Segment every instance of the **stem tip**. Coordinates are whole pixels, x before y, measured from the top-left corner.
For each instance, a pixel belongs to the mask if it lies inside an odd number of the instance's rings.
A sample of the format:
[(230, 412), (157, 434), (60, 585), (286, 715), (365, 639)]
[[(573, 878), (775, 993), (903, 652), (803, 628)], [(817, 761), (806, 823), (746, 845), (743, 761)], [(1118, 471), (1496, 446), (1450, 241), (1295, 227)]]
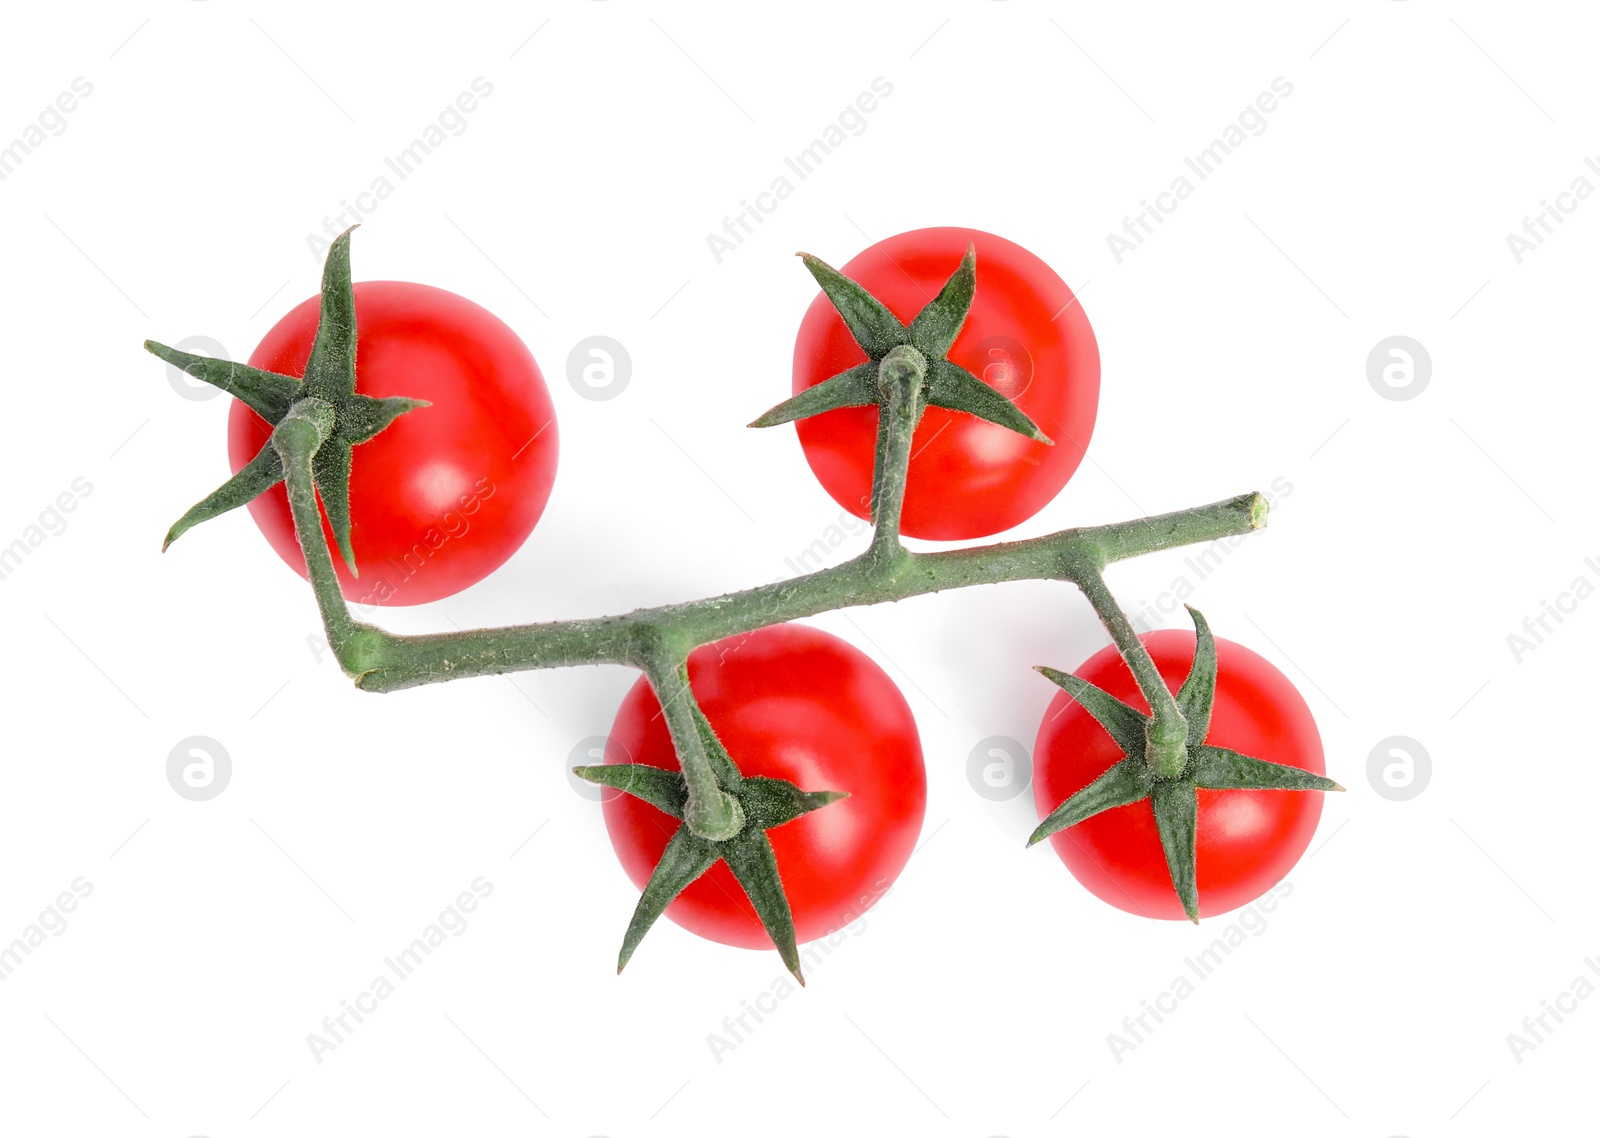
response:
[(1258, 492), (1252, 495), (1249, 517), (1252, 530), (1265, 527), (1270, 509), (1270, 504), (1264, 496)]

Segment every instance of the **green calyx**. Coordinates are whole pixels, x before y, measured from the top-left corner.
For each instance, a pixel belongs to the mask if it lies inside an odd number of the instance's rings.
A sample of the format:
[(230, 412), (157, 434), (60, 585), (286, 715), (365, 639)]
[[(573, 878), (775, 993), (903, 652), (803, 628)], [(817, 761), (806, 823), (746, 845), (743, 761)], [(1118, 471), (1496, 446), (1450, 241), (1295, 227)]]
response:
[[(318, 329), (302, 379), (220, 359), (194, 355), (148, 340), (145, 349), (169, 364), (238, 398), (274, 427), (282, 423), (295, 403), (307, 398), (321, 400), (333, 411), (333, 427), (316, 451), (314, 473), (316, 489), (341, 554), (352, 575), (358, 574), (351, 539), (349, 484), (353, 447), (378, 435), (403, 413), (428, 405), (425, 401), (405, 398), (375, 398), (355, 393), (356, 323), (349, 254), (350, 227), (333, 242), (324, 263)], [(163, 550), (191, 527), (244, 505), (284, 480), (282, 460), (270, 441), (228, 481), (190, 508), (167, 532)]]
[(799, 254), (869, 360), (831, 377), (772, 408), (749, 425), (753, 427), (776, 426), (840, 408), (880, 404), (892, 396), (880, 378), (881, 364), (894, 352), (912, 348), (924, 362), (916, 396), (921, 404), (972, 414), (1048, 445), (1054, 444), (1014, 403), (946, 356), (967, 317), (976, 289), (976, 250), (970, 243), (961, 263), (932, 301), (906, 326), (861, 285), (810, 254)]
[[(793, 918), (767, 831), (848, 796), (842, 791), (803, 791), (787, 780), (741, 774), (700, 709), (693, 708), (698, 733), (721, 790), (739, 804), (744, 822), (737, 833), (718, 841), (695, 834), (687, 824), (680, 825), (668, 843), (640, 897), (624, 937), (617, 964), (619, 974), (654, 923), (680, 893), (720, 860), (725, 861), (750, 901), (788, 970), (804, 986)], [(576, 767), (573, 772), (587, 781), (628, 793), (683, 822), (688, 801), (688, 787), (682, 772), (640, 764), (614, 764)]]
[(1155, 720), (1079, 677), (1044, 666), (1036, 669), (1072, 696), (1115, 741), (1126, 757), (1064, 802), (1040, 823), (1027, 841), (1030, 846), (1106, 810), (1149, 799), (1172, 882), (1189, 920), (1199, 923), (1195, 849), (1198, 788), (1292, 791), (1343, 791), (1335, 781), (1296, 767), (1270, 762), (1206, 744), (1217, 680), (1217, 660), (1214, 636), (1201, 612), (1188, 608), (1196, 628), (1196, 647), (1191, 669), (1175, 698), (1184, 734), (1180, 748), (1173, 749), (1171, 739), (1154, 739)]

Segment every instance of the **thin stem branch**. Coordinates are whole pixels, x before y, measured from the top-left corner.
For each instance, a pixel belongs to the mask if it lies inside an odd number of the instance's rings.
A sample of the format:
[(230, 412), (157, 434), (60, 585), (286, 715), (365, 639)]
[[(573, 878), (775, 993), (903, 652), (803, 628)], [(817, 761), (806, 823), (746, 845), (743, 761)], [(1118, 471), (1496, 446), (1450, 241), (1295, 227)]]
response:
[(281, 460), (291, 512), (330, 646), (340, 655), (358, 629), (344, 601), (324, 532), (313, 471), (313, 457), (334, 428), (333, 406), (318, 398), (306, 398), (294, 403), (272, 434), (271, 441)]
[(880, 443), (880, 468), (891, 475), (874, 491), (878, 526), (871, 547), (849, 562), (802, 577), (712, 598), (604, 617), (418, 636), (399, 636), (353, 619), (344, 600), (324, 532), (313, 473), (313, 456), (333, 430), (334, 410), (319, 398), (300, 399), (274, 431), (272, 442), (283, 463), (292, 516), (330, 644), (345, 671), (365, 690), (389, 691), (459, 678), (571, 665), (610, 663), (633, 665), (647, 674), (658, 697), (688, 786), (685, 821), (695, 833), (718, 841), (738, 834), (744, 822), (738, 802), (720, 789), (700, 735), (685, 661), (691, 649), (729, 636), (831, 610), (887, 602), (947, 589), (1025, 579), (1057, 579), (1075, 582), (1089, 599), (1130, 666), (1153, 712), (1147, 740), (1147, 758), (1158, 774), (1180, 772), (1187, 726), (1155, 666), (1100, 575), (1104, 564), (1149, 552), (1246, 533), (1265, 524), (1266, 501), (1257, 493), (1174, 513), (1103, 526), (1069, 530), (1030, 540), (935, 553), (911, 553), (898, 543), (898, 517), (910, 439), (918, 412), (915, 359), (885, 369), (885, 418), (892, 422)]
[[(1247, 533), (1264, 525), (1267, 504), (1257, 493), (1170, 514), (1104, 526), (1067, 530), (1035, 539), (933, 553), (907, 553), (895, 565), (886, 565), (865, 554), (845, 563), (793, 579), (710, 598), (603, 617), (402, 637), (360, 624), (356, 628), (382, 638), (360, 641), (358, 649), (338, 658), (348, 674), (365, 690), (390, 691), (465, 677), (575, 665), (612, 663), (644, 668), (659, 651), (663, 630), (673, 630), (683, 651), (742, 632), (839, 609), (889, 602), (949, 589), (1019, 580), (1052, 579), (1074, 581), (1110, 562), (1150, 552)], [(298, 526), (303, 543), (321, 531)], [(336, 594), (326, 602), (343, 608)]]
[(1083, 574), (1076, 583), (1094, 608), (1133, 675), (1141, 693), (1151, 708), (1152, 716), (1147, 726), (1146, 759), (1154, 772), (1160, 777), (1174, 777), (1182, 771), (1187, 733), (1185, 720), (1148, 651), (1106, 585), (1100, 571), (1090, 571)]
[(697, 601), (636, 610), (622, 615), (404, 637), (352, 619), (343, 598), (323, 530), (312, 471), (313, 455), (332, 429), (332, 411), (321, 399), (300, 400), (274, 432), (273, 443), (283, 461), (292, 515), (329, 641), (346, 672), (365, 690), (389, 691), (460, 678), (575, 665), (609, 663), (636, 666), (651, 676), (677, 744), (703, 756), (690, 705), (680, 697), (688, 679), (681, 664), (692, 648), (735, 634), (838, 609), (889, 602), (948, 589), (1026, 579), (1061, 579), (1080, 585), (1132, 667), (1156, 717), (1177, 715), (1176, 705), (1099, 573), (1104, 564), (1150, 552), (1247, 533), (1265, 524), (1267, 505), (1261, 494), (1250, 494), (1192, 509), (1103, 526), (1067, 530), (1030, 540), (933, 553), (902, 552), (896, 563), (885, 562), (870, 548), (852, 561), (794, 579)]
[(879, 365), (878, 385), (880, 390), (877, 442), (875, 454), (871, 509), (874, 532), (868, 555), (881, 562), (893, 561), (904, 553), (899, 532), (913, 437), (924, 408), (922, 386), (928, 363), (921, 352), (907, 344), (889, 350)]
[(695, 714), (696, 707), (686, 663), (681, 660), (669, 668), (647, 667), (646, 672), (656, 693), (687, 785), (688, 795), (684, 810), (684, 821), (695, 834), (713, 841), (725, 840), (738, 834), (744, 825), (744, 813), (738, 801), (720, 789), (704, 745)]

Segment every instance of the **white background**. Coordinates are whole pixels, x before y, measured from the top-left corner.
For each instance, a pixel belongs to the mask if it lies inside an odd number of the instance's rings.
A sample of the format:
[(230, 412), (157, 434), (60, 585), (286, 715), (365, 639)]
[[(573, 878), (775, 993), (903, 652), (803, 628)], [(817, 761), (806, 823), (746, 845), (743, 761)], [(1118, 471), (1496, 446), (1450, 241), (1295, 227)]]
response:
[[(94, 91), (0, 186), (5, 391), (0, 541), (10, 542), (80, 475), (94, 490), (0, 588), (6, 672), (0, 822), (0, 942), (18, 935), (80, 874), (94, 892), (0, 987), (0, 1127), (20, 1134), (867, 1134), (1203, 1133), (1415, 1136), (1548, 1131), (1588, 1102), (1600, 1000), (1587, 1000), (1518, 1064), (1506, 1039), (1600, 954), (1593, 898), (1593, 660), (1600, 603), (1584, 603), (1519, 662), (1506, 637), (1593, 567), (1593, 314), (1600, 203), (1585, 201), (1519, 265), (1505, 240), (1600, 154), (1594, 26), (1582, 8), (1391, 2), (1094, 8), (1018, 1), (908, 5), (374, 5), (179, 3), (10, 8), (3, 31), (0, 143), (16, 136), (79, 75)], [(307, 240), (479, 75), (494, 85), (467, 124), (367, 217), (353, 244), (356, 277), (422, 280), (470, 296), (512, 324), (540, 360), (558, 408), (563, 456), (551, 507), (530, 542), (500, 573), (455, 599), (382, 617), (404, 631), (604, 612), (771, 580), (837, 517), (789, 432), (740, 427), (788, 392), (792, 334), (815, 286), (790, 254), (801, 247), (840, 264), (876, 239), (929, 224), (973, 225), (1024, 243), (1080, 291), (1104, 356), (1103, 400), (1088, 462), (1060, 497), (1015, 536), (1183, 507), (1288, 480), (1272, 520), (1195, 593), (1217, 631), (1273, 659), (1307, 695), (1345, 795), (1329, 797), (1313, 850), (1260, 930), (1120, 1064), (1106, 1042), (1230, 922), (1152, 924), (1107, 907), (1078, 886), (1047, 847), (1024, 852), (1032, 795), (994, 805), (969, 784), (968, 753), (989, 735), (1031, 741), (1052, 690), (1029, 665), (1074, 666), (1104, 642), (1082, 599), (1061, 585), (994, 588), (819, 618), (882, 662), (915, 707), (930, 772), (925, 845), (866, 923), (719, 1064), (706, 1039), (781, 974), (777, 956), (710, 945), (663, 921), (619, 979), (611, 964), (636, 894), (611, 855), (598, 810), (563, 774), (576, 742), (604, 732), (630, 674), (611, 669), (487, 679), (381, 697), (357, 693), (315, 649), (313, 600), (241, 511), (157, 553), (169, 522), (225, 475), (225, 401), (181, 398), (139, 342), (209, 335), (238, 359), (318, 278)], [(479, 874), (495, 885), (469, 926), (319, 1065), (305, 1040)], [(716, 263), (705, 240), (880, 75), (894, 93), (743, 245)], [(1280, 75), (1294, 94), (1120, 265), (1106, 239)], [(634, 375), (618, 399), (590, 401), (567, 382), (567, 352), (594, 333), (626, 345)], [(167, 785), (167, 754), (192, 734), (219, 740), (234, 764), (224, 793), (195, 804)], [(1383, 399), (1367, 381), (1368, 352), (1396, 333), (1426, 345), (1433, 379), (1417, 399)], [(1432, 755), (1432, 781), (1410, 802), (1389, 801), (1368, 781), (1368, 753), (1393, 734)], [(1111, 585), (1135, 608), (1186, 572), (1176, 552), (1115, 569)]]

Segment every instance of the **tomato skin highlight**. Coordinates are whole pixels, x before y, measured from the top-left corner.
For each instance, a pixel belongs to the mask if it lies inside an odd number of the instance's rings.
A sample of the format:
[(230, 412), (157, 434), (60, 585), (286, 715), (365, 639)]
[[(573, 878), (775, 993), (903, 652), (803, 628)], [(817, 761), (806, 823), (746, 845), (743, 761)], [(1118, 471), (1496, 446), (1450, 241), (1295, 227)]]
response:
[[(357, 327), (356, 391), (373, 397), (404, 396), (431, 401), (431, 406), (409, 411), (376, 437), (353, 448), (350, 488), (352, 541), (360, 578), (352, 578), (337, 552), (325, 516), (324, 529), (346, 599), (368, 605), (414, 605), (445, 598), (481, 580), (512, 556), (532, 531), (549, 498), (557, 466), (558, 440), (553, 405), (536, 361), (516, 333), (486, 309), (445, 290), (408, 282), (367, 281), (354, 284)], [(320, 304), (314, 296), (294, 308), (270, 329), (247, 361), (253, 366), (301, 378), (314, 341)], [(281, 558), (304, 576), (305, 566), (282, 484), (248, 504), (256, 523)], [(236, 399), (229, 412), (229, 463), (236, 473), (270, 438), (270, 425)]]
[[(972, 416), (929, 407), (914, 434), (901, 529), (909, 537), (960, 541), (992, 535), (1022, 523), (1050, 502), (1076, 471), (1090, 442), (1098, 405), (1100, 362), (1093, 330), (1070, 289), (1044, 262), (1017, 244), (978, 230), (948, 227), (910, 231), (878, 242), (840, 269), (867, 289), (907, 325), (936, 296), (972, 242), (977, 252), (977, 287), (970, 312), (947, 357), (1010, 398), (1056, 443), (1051, 447)], [(796, 423), (806, 458), (820, 483), (841, 506), (868, 519), (878, 413), (875, 407), (839, 409)], [(795, 395), (867, 359), (827, 298), (819, 293), (802, 319), (795, 346), (792, 387)]]
[[(1228, 912), (1261, 896), (1291, 870), (1308, 847), (1320, 818), (1324, 796), (1319, 791), (1198, 790), (1196, 868), (1201, 918)], [(1207, 743), (1325, 775), (1323, 749), (1310, 709), (1290, 681), (1267, 660), (1239, 644), (1217, 638), (1218, 682)], [(1072, 874), (1095, 895), (1119, 909), (1141, 916), (1172, 920), (1187, 919), (1173, 887), (1149, 800), (1110, 809), (1053, 835), (1049, 840)], [(1047, 710), (1035, 746), (1035, 801), (1041, 819), (1125, 756), (1110, 737), (1066, 692), (1058, 692)], [(1163, 630), (1141, 636), (1169, 689), (1176, 694), (1189, 670), (1196, 640), (1192, 631)], [(1144, 713), (1149, 709), (1120, 654), (1108, 645), (1074, 672)]]
[[(851, 795), (768, 831), (801, 944), (825, 936), (855, 921), (886, 892), (910, 858), (924, 819), (927, 779), (914, 718), (902, 695), (881, 668), (849, 643), (810, 627), (786, 623), (703, 646), (689, 656), (690, 685), (702, 709), (743, 775), (787, 778), (803, 790), (843, 790)], [(727, 864), (720, 861), (673, 900), (666, 913), (675, 923), (709, 940), (745, 948), (771, 950), (771, 940)], [(679, 821), (631, 795), (608, 792), (602, 805), (609, 836), (624, 869), (642, 891)], [(656, 695), (642, 676), (621, 703), (606, 750), (606, 763), (633, 762), (674, 770), (680, 769)]]

